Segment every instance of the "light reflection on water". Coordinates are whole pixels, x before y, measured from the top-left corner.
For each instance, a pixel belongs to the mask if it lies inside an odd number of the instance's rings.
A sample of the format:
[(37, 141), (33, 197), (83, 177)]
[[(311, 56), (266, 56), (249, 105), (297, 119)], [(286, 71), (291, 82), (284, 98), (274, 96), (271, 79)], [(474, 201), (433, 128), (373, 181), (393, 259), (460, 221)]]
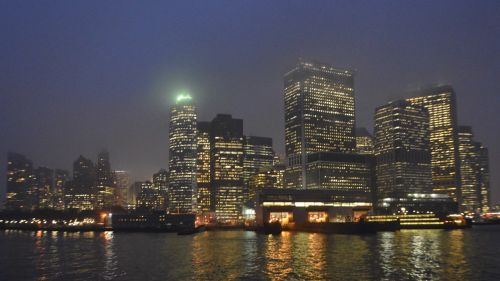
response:
[(407, 230), (396, 232), (387, 232), (364, 236), (352, 235), (332, 235), (284, 232), (278, 236), (256, 234), (252, 232), (234, 231), (206, 232), (190, 236), (160, 233), (115, 233), (111, 232), (87, 233), (0, 231), (0, 280), (223, 280), (445, 280), (500, 280), (500, 245), (498, 241), (500, 234), (500, 227), (485, 227), (480, 229), (447, 231), (441, 230)]

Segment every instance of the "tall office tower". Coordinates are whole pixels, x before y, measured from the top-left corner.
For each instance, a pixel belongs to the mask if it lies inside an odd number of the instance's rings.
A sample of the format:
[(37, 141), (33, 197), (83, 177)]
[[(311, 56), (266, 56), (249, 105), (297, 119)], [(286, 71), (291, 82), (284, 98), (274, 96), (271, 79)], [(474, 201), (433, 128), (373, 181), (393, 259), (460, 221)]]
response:
[(306, 156), (311, 153), (324, 151), (350, 153), (355, 151), (356, 146), (355, 135), (355, 113), (354, 82), (353, 71), (338, 69), (321, 63), (300, 61), (295, 68), (284, 75), (285, 135), (286, 155), (289, 168), (287, 169), (285, 179), (287, 187), (302, 188), (307, 188), (306, 175)]
[(244, 202), (251, 200), (253, 200), (253, 196), (251, 194), (249, 183), (251, 177), (259, 173), (262, 168), (270, 168), (273, 166), (274, 158), (274, 153), (272, 145), (272, 138), (265, 137), (249, 136), (245, 136), (244, 139), (244, 148), (243, 169), (244, 191)]
[(356, 152), (360, 154), (366, 154), (373, 155), (374, 153), (374, 149), (373, 136), (368, 132), (366, 128), (356, 128)]
[(30, 187), (32, 183), (33, 175), (33, 163), (25, 156), (17, 153), (9, 152), (7, 156), (7, 178), (6, 189), (7, 195), (6, 208), (13, 210), (31, 210), (31, 205), (29, 201), (30, 197)]
[(164, 202), (163, 198), (160, 194), (159, 189), (150, 181), (140, 182), (140, 190), (137, 196), (137, 208), (143, 208), (153, 210), (163, 210)]
[(78, 159), (73, 164), (73, 180), (67, 183), (65, 190), (65, 201), (66, 209), (93, 210), (96, 206), (96, 190), (95, 186), (96, 180), (96, 170), (92, 161), (80, 155)]
[(434, 192), (447, 194), (456, 202), (461, 203), (460, 170), (460, 164), (458, 146), (457, 117), (455, 92), (451, 86), (439, 86), (423, 91), (421, 96), (406, 99), (411, 103), (423, 106), (428, 109), (430, 121), (429, 125), (430, 131), (430, 139), (433, 187)]
[(489, 176), (488, 153), (486, 148), (481, 145), (481, 143), (474, 141), (474, 138), (472, 130), (470, 126), (459, 126), (458, 132), (459, 138), (459, 148), (460, 166), (462, 197), (462, 211), (477, 213), (483, 212), (489, 209)]
[(157, 173), (153, 174), (153, 184), (155, 189), (158, 190), (158, 195), (159, 197), (157, 201), (160, 205), (159, 204), (158, 209), (162, 210), (166, 210), (168, 207), (168, 188), (169, 172), (164, 169), (160, 169)]
[(377, 189), (378, 189), (377, 198), (380, 204), (386, 198), (398, 200), (408, 198), (409, 194), (430, 194), (432, 190), (431, 165), (431, 157), (429, 137), (429, 113), (425, 107), (412, 104), (404, 100), (400, 100), (378, 107), (375, 113), (375, 146)]
[(484, 213), (489, 212), (491, 207), (490, 194), (490, 181), (489, 162), (489, 158), (488, 149), (480, 144), (478, 144), (479, 154), (479, 161), (480, 183), (480, 202), (481, 212)]
[(130, 204), (129, 199), (129, 188), (131, 183), (130, 182), (130, 176), (128, 172), (127, 171), (117, 170), (118, 171), (114, 171), (114, 177), (116, 181), (116, 195), (117, 205), (120, 206), (125, 207)]
[(54, 209), (59, 210), (64, 210), (65, 206), (64, 205), (64, 188), (66, 185), (69, 179), (69, 172), (64, 170), (58, 169), (57, 168), (54, 172), (54, 189), (52, 199), (52, 205)]
[(210, 137), (211, 147), (211, 176), (212, 207), (215, 212), (217, 220), (221, 222), (228, 222), (240, 220), (242, 216), (243, 192), (243, 119), (234, 119), (231, 115), (223, 114), (219, 114), (211, 121), (211, 127), (212, 133)]
[(114, 176), (111, 169), (109, 154), (107, 151), (103, 151), (98, 154), (98, 157), (96, 175), (97, 202), (97, 209), (109, 208), (116, 205), (116, 188)]
[(54, 179), (54, 171), (46, 167), (39, 167), (34, 170), (34, 180), (32, 185), (33, 205), (35, 209), (47, 209), (52, 207), (52, 203), (51, 201), (53, 189)]
[(210, 142), (211, 122), (198, 122), (197, 125), (197, 197), (198, 211), (205, 213), (209, 213), (211, 210), (211, 199), (210, 184), (211, 180), (210, 175)]
[(467, 126), (459, 126), (458, 130), (459, 150), (461, 185), (462, 202), (461, 207), (462, 211), (475, 212), (480, 209), (480, 183), (479, 179), (480, 175), (479, 168), (479, 148), (473, 139), (473, 135), (471, 127)]
[(175, 103), (171, 108), (170, 116), (169, 139), (169, 170), (170, 174), (169, 183), (169, 211), (172, 213), (192, 213), (196, 211), (196, 152), (197, 148), (196, 131), (196, 111), (190, 95), (186, 94), (180, 94), (177, 98)]

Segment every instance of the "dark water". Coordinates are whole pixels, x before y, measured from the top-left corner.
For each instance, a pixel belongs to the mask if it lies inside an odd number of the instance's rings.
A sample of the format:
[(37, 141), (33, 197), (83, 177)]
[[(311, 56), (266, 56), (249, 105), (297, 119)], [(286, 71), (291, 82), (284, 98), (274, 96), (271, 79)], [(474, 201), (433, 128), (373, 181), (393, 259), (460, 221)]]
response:
[(155, 233), (79, 233), (0, 231), (0, 280), (500, 280), (500, 226), (486, 226), (467, 230), (408, 230), (364, 236), (332, 235), (284, 232), (281, 236), (268, 236), (242, 231), (205, 232), (191, 236), (179, 236), (175, 234)]

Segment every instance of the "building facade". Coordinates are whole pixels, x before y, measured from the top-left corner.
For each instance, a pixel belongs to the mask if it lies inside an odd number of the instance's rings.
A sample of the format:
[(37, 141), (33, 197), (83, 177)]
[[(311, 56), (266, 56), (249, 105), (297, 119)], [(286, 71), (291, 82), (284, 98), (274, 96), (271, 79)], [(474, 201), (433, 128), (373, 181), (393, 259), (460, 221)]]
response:
[[(355, 132), (355, 110), (354, 87), (354, 76), (352, 71), (334, 68), (328, 65), (320, 63), (300, 61), (295, 68), (284, 75), (285, 140), (287, 163), (288, 167), (286, 173), (285, 179), (287, 186), (297, 188), (307, 188), (306, 175), (306, 160), (307, 154), (317, 152), (326, 151), (348, 153), (354, 152), (356, 147)], [(301, 173), (297, 174), (298, 169)]]
[(272, 138), (265, 137), (249, 136), (244, 137), (244, 149), (243, 170), (244, 192), (244, 203), (255, 198), (252, 196), (249, 183), (252, 176), (258, 174), (261, 169), (266, 168), (272, 168), (274, 160), (274, 155)]
[(178, 96), (175, 103), (171, 108), (170, 114), (169, 133), (169, 206), (168, 210), (172, 213), (191, 213), (196, 212), (196, 192), (197, 188), (196, 179), (196, 164), (197, 158), (196, 154), (197, 148), (196, 132), (197, 118), (195, 106), (190, 95), (184, 93)]
[(425, 107), (417, 105), (402, 100), (392, 102), (377, 108), (375, 114), (375, 149), (377, 184), (377, 198), (380, 205), (387, 198), (395, 200), (404, 200), (411, 194), (432, 194), (431, 160), (429, 122), (429, 114)]
[(455, 92), (451, 86), (440, 86), (423, 91), (419, 96), (406, 99), (412, 104), (424, 106), (429, 111), (429, 120), (432, 174), (433, 192), (447, 194), (456, 202), (461, 204), (460, 165), (458, 146), (458, 132), (456, 102)]
[(7, 180), (6, 189), (7, 195), (6, 200), (6, 208), (12, 210), (29, 210), (32, 208), (31, 199), (31, 192), (30, 187), (33, 182), (33, 162), (25, 156), (14, 152), (9, 152), (7, 156)]
[(210, 150), (211, 146), (210, 142), (211, 128), (211, 122), (198, 122), (197, 125), (197, 191), (197, 197), (198, 211), (204, 213), (208, 213), (212, 211), (211, 204), (211, 190), (210, 186), (211, 180), (211, 165)]
[(211, 147), (210, 151), (211, 187), (211, 200), (212, 208), (215, 212), (216, 217), (219, 222), (232, 222), (242, 220), (242, 211), (244, 191), (243, 176), (244, 139), (243, 134), (243, 119), (234, 119), (231, 115), (223, 114), (219, 114), (211, 121), (211, 134), (210, 139)]
[(373, 155), (374, 153), (374, 145), (373, 136), (368, 132), (366, 128), (356, 128), (356, 152), (360, 154), (364, 154)]
[(109, 154), (107, 151), (103, 151), (98, 154), (98, 158), (96, 168), (96, 188), (97, 208), (100, 209), (109, 208), (113, 206), (117, 205), (116, 186), (114, 175), (111, 169)]

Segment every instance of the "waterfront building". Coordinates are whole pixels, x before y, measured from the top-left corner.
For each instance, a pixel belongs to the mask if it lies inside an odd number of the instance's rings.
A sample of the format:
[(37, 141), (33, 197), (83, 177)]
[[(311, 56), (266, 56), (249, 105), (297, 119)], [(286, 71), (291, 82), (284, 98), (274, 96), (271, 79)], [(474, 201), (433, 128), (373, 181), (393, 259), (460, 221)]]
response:
[(425, 90), (418, 96), (407, 99), (410, 103), (423, 106), (428, 110), (429, 116), (430, 141), (432, 173), (433, 192), (447, 194), (456, 202), (461, 204), (460, 169), (460, 164), (458, 146), (458, 134), (456, 102), (455, 92), (451, 86), (439, 86)]
[(356, 152), (360, 154), (366, 154), (373, 155), (374, 153), (374, 145), (373, 136), (368, 132), (366, 128), (356, 128)]
[(273, 166), (274, 158), (274, 153), (272, 145), (272, 138), (265, 137), (249, 136), (245, 136), (244, 139), (244, 145), (243, 170), (244, 192), (244, 202), (246, 202), (253, 199), (252, 193), (253, 193), (250, 189), (249, 182), (252, 176), (257, 175), (262, 168), (270, 168)]
[(196, 163), (197, 159), (196, 120), (197, 119), (195, 106), (190, 95), (186, 93), (182, 93), (176, 97), (175, 104), (171, 106), (170, 114), (169, 133), (169, 202), (169, 206), (168, 210), (172, 213), (192, 213), (196, 211), (196, 202), (197, 198), (196, 193)]
[(24, 155), (12, 152), (8, 152), (7, 159), (7, 178), (6, 191), (7, 195), (6, 208), (12, 210), (31, 210), (31, 205), (30, 201), (31, 197), (30, 187), (33, 179), (33, 162)]
[(459, 150), (460, 166), (462, 197), (462, 210), (467, 212), (476, 213), (487, 212), (489, 209), (489, 180), (488, 157), (487, 149), (479, 143), (475, 141), (471, 127), (467, 126), (459, 126)]
[(33, 200), (33, 209), (45, 209), (52, 208), (52, 196), (54, 180), (54, 171), (46, 167), (38, 167), (34, 170), (33, 177), (33, 182), (31, 186), (31, 192)]
[(377, 189), (377, 197), (379, 206), (388, 201), (404, 201), (411, 194), (432, 194), (431, 162), (429, 122), (429, 114), (425, 107), (412, 104), (403, 100), (391, 102), (377, 108), (375, 114), (375, 146)]
[(488, 149), (479, 143), (478, 142), (479, 150), (479, 171), (481, 176), (479, 177), (480, 183), (480, 201), (481, 213), (486, 213), (491, 211), (490, 187), (490, 179), (489, 160), (489, 156)]
[(211, 212), (211, 190), (210, 186), (211, 180), (210, 174), (211, 168), (210, 148), (211, 148), (210, 140), (211, 130), (211, 122), (198, 122), (197, 125), (197, 207), (199, 212), (203, 213), (207, 213)]
[(57, 210), (63, 210), (65, 209), (64, 198), (64, 189), (68, 181), (70, 180), (68, 171), (59, 169), (54, 170), (54, 190), (52, 196), (52, 207)]
[(161, 198), (158, 198), (157, 202), (159, 202), (159, 207), (158, 205), (157, 209), (162, 210), (166, 210), (168, 207), (168, 185), (169, 175), (168, 171), (164, 169), (160, 169), (158, 172), (153, 175), (153, 183), (154, 187), (158, 192), (158, 196)]
[(78, 159), (73, 164), (73, 177), (72, 181), (68, 182), (65, 187), (65, 201), (66, 209), (93, 210), (97, 208), (96, 195), (97, 194), (95, 186), (96, 180), (96, 170), (94, 164), (91, 160), (80, 155)]
[(126, 171), (120, 170), (116, 170), (118, 171), (114, 171), (114, 178), (116, 182), (116, 202), (118, 206), (120, 206), (124, 207), (131, 203), (129, 200), (129, 187), (131, 183), (130, 182), (130, 176), (128, 172)]
[(116, 199), (116, 185), (113, 173), (112, 172), (109, 158), (109, 154), (107, 151), (103, 151), (98, 154), (98, 158), (96, 170), (96, 174), (97, 208), (100, 209), (109, 208), (117, 204)]
[(307, 188), (306, 175), (306, 158), (308, 154), (323, 151), (350, 153), (354, 152), (356, 148), (355, 131), (355, 110), (354, 87), (354, 76), (352, 70), (338, 69), (328, 65), (316, 62), (300, 61), (295, 68), (284, 75), (285, 140), (287, 163), (288, 167), (285, 175), (286, 187)]
[(243, 182), (243, 155), (244, 151), (243, 128), (243, 120), (232, 118), (232, 116), (227, 114), (219, 114), (211, 121), (211, 133), (210, 137), (211, 149), (210, 148), (211, 190), (212, 196), (211, 200), (212, 208), (215, 212), (216, 217), (219, 222), (234, 222), (242, 219), (243, 194), (244, 189)]

